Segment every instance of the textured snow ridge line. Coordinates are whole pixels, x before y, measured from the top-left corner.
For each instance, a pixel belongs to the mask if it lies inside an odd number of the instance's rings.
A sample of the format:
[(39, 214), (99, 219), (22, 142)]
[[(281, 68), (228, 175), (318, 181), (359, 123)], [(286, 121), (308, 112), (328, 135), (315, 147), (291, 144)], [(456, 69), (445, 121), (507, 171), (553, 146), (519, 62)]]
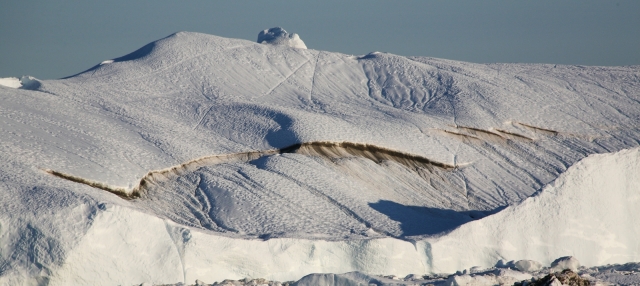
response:
[(517, 139), (527, 141), (533, 141), (534, 139), (523, 135), (508, 131), (500, 129), (493, 129), (496, 131), (504, 135), (502, 136), (511, 139)]
[(267, 156), (285, 153), (295, 153), (332, 159), (336, 159), (348, 157), (362, 157), (378, 163), (385, 161), (394, 161), (412, 169), (424, 168), (430, 170), (437, 168), (450, 171), (455, 169), (462, 165), (453, 165), (435, 161), (424, 157), (370, 144), (349, 142), (317, 141), (295, 144), (286, 148), (207, 156), (196, 159), (164, 169), (151, 171), (141, 178), (137, 185), (132, 188), (117, 187), (49, 169), (43, 170), (54, 176), (110, 192), (124, 199), (133, 199), (142, 197), (148, 187), (168, 178), (178, 176), (195, 170), (201, 167), (226, 163), (247, 162)]
[[(435, 129), (447, 135), (467, 143), (477, 142), (475, 143), (489, 142), (503, 144), (509, 141), (531, 142), (536, 140), (535, 139), (524, 135), (500, 129), (496, 129), (492, 128), (487, 130), (472, 127), (460, 126), (450, 126), (457, 130), (453, 131), (444, 129)], [(524, 127), (537, 133), (544, 132), (545, 135), (556, 135), (558, 132), (529, 125), (517, 123)]]
[(151, 171), (141, 178), (137, 185), (135, 187), (128, 191), (128, 198), (138, 198), (143, 195), (147, 187), (167, 178), (179, 176), (185, 173), (193, 171), (201, 167), (226, 163), (247, 162), (258, 159), (264, 156), (279, 154), (284, 152), (284, 151), (289, 148), (260, 151), (255, 151), (227, 154), (206, 156), (164, 169)]
[(515, 122), (513, 123), (524, 127), (533, 131), (533, 132), (540, 133), (553, 136), (557, 135), (559, 132), (557, 131), (543, 128), (534, 126), (527, 124), (519, 122)]
[(107, 191), (117, 195), (123, 198), (129, 198), (129, 192), (127, 188), (110, 186), (101, 182), (99, 182), (87, 179), (64, 173), (49, 169), (43, 169), (43, 171), (54, 176), (68, 180), (74, 182), (84, 184), (89, 186)]
[(394, 161), (407, 167), (412, 168), (424, 168), (431, 169), (435, 167), (447, 170), (457, 169), (458, 165), (452, 165), (435, 161), (424, 157), (374, 145), (361, 143), (318, 141), (314, 142), (304, 143), (286, 148), (287, 149), (293, 149), (294, 153), (319, 156), (333, 159), (354, 156), (367, 158), (377, 163), (388, 160)]

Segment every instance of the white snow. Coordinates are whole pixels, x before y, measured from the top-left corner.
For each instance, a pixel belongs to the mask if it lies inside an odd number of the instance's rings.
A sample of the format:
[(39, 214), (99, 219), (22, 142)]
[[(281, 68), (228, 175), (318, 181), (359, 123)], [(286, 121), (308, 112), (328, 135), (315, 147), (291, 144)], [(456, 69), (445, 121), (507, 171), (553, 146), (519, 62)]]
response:
[[(542, 264), (536, 261), (532, 260), (528, 260), (524, 259), (526, 260), (520, 260), (515, 262), (514, 265), (516, 269), (525, 272), (531, 272), (538, 271), (542, 268)], [(561, 270), (568, 269), (569, 267), (565, 268), (559, 269)]]
[[(370, 274), (419, 275), (492, 267), (500, 260), (533, 260), (547, 266), (557, 257), (574, 256), (587, 266), (639, 261), (637, 222), (640, 121), (640, 67), (591, 67), (519, 64), (480, 64), (378, 53), (359, 57), (307, 49), (279, 48), (254, 42), (181, 32), (147, 45), (137, 51), (67, 79), (41, 81), (26, 76), (20, 89), (0, 88), (0, 284), (19, 284), (49, 280), (50, 285), (168, 283), (248, 278), (295, 280), (314, 272), (340, 273), (359, 270)], [(288, 147), (311, 142), (333, 142), (294, 148)], [(127, 196), (135, 189), (140, 189), (140, 197)], [(108, 190), (122, 190), (118, 197)]]
[(264, 30), (259, 33), (257, 41), (258, 43), (276, 45), (280, 45), (287, 46), (295, 48), (303, 49), (307, 49), (306, 45), (300, 38), (298, 34), (294, 33), (289, 34), (283, 28), (279, 27), (276, 27)]
[(13, 88), (20, 88), (22, 85), (19, 78), (13, 77), (9, 77), (7, 78), (0, 78), (0, 86), (3, 86)]
[(567, 257), (562, 257), (555, 260), (551, 263), (551, 267), (552, 271), (561, 271), (565, 269), (569, 269), (575, 271), (577, 271), (580, 266), (581, 266), (579, 260), (572, 256), (565, 256)]
[(36, 89), (40, 86), (40, 81), (37, 79), (31, 76), (22, 76), (21, 78), (11, 77), (4, 78), (0, 78), (0, 86), (3, 86), (13, 88), (32, 89)]
[[(220, 281), (224, 279), (259, 278), (283, 281), (297, 279), (308, 273), (340, 273), (350, 271), (393, 274), (403, 277), (409, 274), (450, 273), (475, 266), (489, 268), (501, 259), (533, 258), (557, 271), (568, 269), (576, 270), (580, 264), (575, 258), (553, 259), (566, 254), (577, 256), (586, 266), (592, 266), (640, 260), (640, 252), (637, 241), (638, 227), (635, 223), (640, 215), (635, 211), (640, 205), (640, 183), (634, 177), (640, 170), (640, 148), (607, 155), (594, 155), (578, 163), (538, 195), (492, 216), (466, 224), (450, 233), (437, 238), (429, 238), (414, 243), (392, 238), (330, 241), (289, 238), (262, 240), (235, 239), (192, 230), (163, 219), (124, 207), (109, 206), (95, 217), (91, 228), (74, 249), (69, 254), (53, 282), (64, 284), (73, 284), (106, 276), (110, 273), (120, 273), (114, 283), (134, 283), (131, 281), (151, 281), (156, 282), (182, 280)], [(533, 272), (540, 269), (535, 260), (523, 269), (519, 260), (514, 266), (521, 271)], [(118, 261), (117, 268), (105, 270), (103, 264), (87, 263), (94, 260)], [(457, 277), (456, 284), (471, 278)], [(612, 207), (618, 209), (617, 214), (612, 214)], [(517, 276), (514, 281), (528, 279)]]
[[(109, 206), (94, 219), (93, 225), (81, 241), (69, 254), (52, 281), (55, 285), (96, 283), (115, 284), (128, 284), (146, 281), (156, 283), (182, 281), (221, 281), (225, 279), (238, 279), (249, 277), (284, 281), (298, 279), (307, 274), (317, 272), (341, 272), (358, 270), (370, 273), (420, 273), (424, 271), (423, 259), (410, 242), (389, 238), (370, 240), (350, 240), (334, 241), (299, 239), (290, 238), (263, 240), (236, 239), (188, 229), (166, 220), (124, 207)], [(116, 265), (105, 268), (107, 262), (117, 261)]]
[[(589, 266), (640, 261), (640, 242), (636, 239), (640, 233), (640, 225), (634, 222), (640, 220), (640, 180), (636, 179), (640, 171), (640, 148), (635, 148), (611, 154), (592, 155), (576, 164), (536, 195), (517, 205), (509, 207), (492, 216), (465, 224), (445, 236), (424, 241), (434, 262), (432, 270), (436, 272), (449, 272), (474, 266), (493, 266), (498, 259), (510, 260), (527, 259), (539, 261), (546, 265), (551, 264), (559, 256), (574, 256), (584, 265)], [(579, 266), (577, 261), (568, 258), (555, 261), (553, 267), (575, 269)]]

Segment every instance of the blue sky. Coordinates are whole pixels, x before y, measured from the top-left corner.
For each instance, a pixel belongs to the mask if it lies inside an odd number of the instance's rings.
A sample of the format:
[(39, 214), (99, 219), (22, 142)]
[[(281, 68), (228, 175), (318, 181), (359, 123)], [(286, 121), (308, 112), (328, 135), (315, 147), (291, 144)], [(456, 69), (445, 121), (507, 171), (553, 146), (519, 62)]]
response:
[(380, 51), (409, 56), (427, 56), (482, 63), (499, 62), (549, 63), (587, 65), (640, 65), (640, 1), (547, 0), (529, 1), (251, 1), (168, 1), (164, 0), (146, 1), (14, 1), (0, 0), (0, 77), (31, 75), (41, 79), (61, 78), (80, 72), (104, 60), (122, 56), (148, 43), (178, 31), (192, 31), (255, 41), (260, 30), (280, 25), (289, 32), (298, 33), (309, 48), (352, 54), (365, 54), (372, 51)]

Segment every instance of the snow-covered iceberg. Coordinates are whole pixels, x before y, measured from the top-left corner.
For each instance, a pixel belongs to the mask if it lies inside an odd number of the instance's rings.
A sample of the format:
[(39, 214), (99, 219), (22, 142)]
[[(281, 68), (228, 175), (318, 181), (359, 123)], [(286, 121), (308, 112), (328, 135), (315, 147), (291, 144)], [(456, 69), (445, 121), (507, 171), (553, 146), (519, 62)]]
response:
[[(480, 64), (378, 53), (356, 56), (181, 32), (147, 45), (134, 52), (66, 79), (38, 81), (29, 89), (0, 88), (0, 239), (0, 283), (17, 284), (27, 281), (52, 284), (130, 284), (146, 282), (169, 283), (258, 277), (283, 281), (296, 280), (312, 272), (341, 273), (351, 271), (397, 275), (451, 272), (475, 266), (488, 267), (500, 260), (535, 260), (547, 265), (557, 257), (573, 255), (586, 265), (638, 261), (636, 212), (638, 149), (640, 134), (640, 67), (596, 67), (517, 64)], [(627, 150), (610, 155), (589, 155)]]

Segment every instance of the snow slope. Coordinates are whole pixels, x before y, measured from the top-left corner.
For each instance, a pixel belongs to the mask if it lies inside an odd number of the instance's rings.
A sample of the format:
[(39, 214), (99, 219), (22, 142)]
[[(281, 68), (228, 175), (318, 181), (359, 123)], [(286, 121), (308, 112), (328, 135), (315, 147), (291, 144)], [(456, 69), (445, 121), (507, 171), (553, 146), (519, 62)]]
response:
[[(387, 273), (403, 277), (408, 274), (449, 273), (474, 267), (489, 268), (501, 260), (534, 259), (547, 266), (560, 255), (578, 256), (582, 265), (591, 266), (640, 260), (640, 245), (637, 240), (640, 229), (635, 222), (640, 218), (640, 182), (636, 179), (640, 169), (640, 147), (611, 154), (593, 155), (575, 165), (535, 196), (493, 215), (464, 225), (446, 235), (412, 242), (391, 238), (343, 240), (336, 241), (283, 238), (264, 240), (235, 239), (190, 229), (159, 218), (123, 207), (109, 205), (104, 207), (94, 220), (93, 225), (78, 245), (71, 251), (51, 282), (55, 284), (92, 284), (98, 281), (110, 281), (109, 284), (145, 281), (156, 283), (201, 280), (210, 282), (249, 277), (283, 281), (297, 279), (309, 273), (339, 273), (356, 270), (368, 273)], [(103, 264), (95, 261), (118, 261), (106, 271)]]
[(438, 238), (424, 240), (434, 262), (434, 272), (449, 272), (470, 267), (471, 265), (490, 266), (498, 260), (531, 259), (548, 265), (559, 256), (577, 256), (583, 265), (592, 266), (627, 262), (640, 260), (640, 226), (636, 223), (640, 217), (638, 210), (640, 206), (640, 149), (635, 148), (611, 154), (593, 155), (577, 163), (550, 185), (546, 186), (540, 193), (515, 206), (511, 206), (492, 216), (466, 224), (446, 235)]
[[(430, 58), (411, 58), (381, 53), (356, 56), (181, 32), (147, 45), (129, 55), (103, 62), (80, 74), (61, 80), (39, 81), (32, 79), (29, 90), (0, 87), (0, 246), (0, 281), (49, 281), (54, 284), (176, 282), (185, 279), (262, 277), (283, 280), (297, 279), (311, 272), (427, 273), (495, 263), (499, 258), (522, 259), (533, 256), (542, 262), (588, 246), (589, 237), (576, 238), (557, 248), (526, 247), (511, 253), (494, 245), (502, 240), (487, 231), (471, 231), (500, 214), (505, 216), (514, 210), (509, 205), (522, 202), (580, 160), (593, 153), (607, 153), (638, 146), (640, 114), (640, 67), (596, 67), (514, 64), (476, 64)], [(440, 248), (460, 240), (466, 251), (444, 259)], [(585, 263), (606, 262), (608, 258), (575, 255)], [(514, 232), (507, 237), (511, 244), (531, 242)], [(610, 261), (638, 260), (635, 253), (623, 258), (613, 255)], [(526, 223), (544, 229), (534, 214)], [(626, 237), (619, 242), (629, 249), (638, 248)], [(479, 236), (477, 244), (468, 242), (470, 232)], [(551, 212), (549, 219), (563, 220), (565, 216)]]

